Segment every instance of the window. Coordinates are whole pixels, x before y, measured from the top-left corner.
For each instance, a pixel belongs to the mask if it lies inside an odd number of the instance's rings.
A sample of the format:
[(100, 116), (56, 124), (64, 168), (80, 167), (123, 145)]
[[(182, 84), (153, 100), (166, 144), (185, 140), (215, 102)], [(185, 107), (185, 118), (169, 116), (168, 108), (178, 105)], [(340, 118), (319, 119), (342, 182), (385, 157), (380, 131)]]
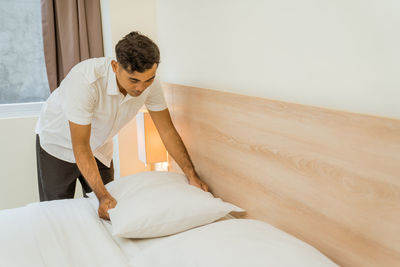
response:
[(33, 102), (41, 102), (46, 100), (50, 93), (47, 78), (44, 59), (41, 22), (41, 7), (40, 0), (0, 0), (0, 100), (0, 104), (28, 103)]

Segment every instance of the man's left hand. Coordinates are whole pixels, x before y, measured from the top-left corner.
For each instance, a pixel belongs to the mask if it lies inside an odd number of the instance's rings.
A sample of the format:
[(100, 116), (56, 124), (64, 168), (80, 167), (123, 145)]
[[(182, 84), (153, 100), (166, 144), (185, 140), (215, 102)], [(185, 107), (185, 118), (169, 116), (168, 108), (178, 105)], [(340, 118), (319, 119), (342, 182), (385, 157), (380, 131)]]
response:
[(202, 181), (200, 179), (197, 175), (193, 175), (193, 176), (188, 177), (189, 184), (197, 187), (201, 189), (206, 192), (209, 192), (209, 189), (207, 185)]

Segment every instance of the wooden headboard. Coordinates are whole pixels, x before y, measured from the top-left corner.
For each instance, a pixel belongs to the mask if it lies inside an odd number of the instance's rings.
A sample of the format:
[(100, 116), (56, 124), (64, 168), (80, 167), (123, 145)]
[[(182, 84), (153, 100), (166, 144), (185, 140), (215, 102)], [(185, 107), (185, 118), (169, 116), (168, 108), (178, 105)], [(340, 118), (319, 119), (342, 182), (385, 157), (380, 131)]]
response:
[(199, 175), (210, 187), (214, 195), (248, 210), (244, 218), (258, 219), (269, 223), (311, 244), (340, 265), (345, 266), (400, 266), (400, 120), (391, 119), (332, 110), (204, 89), (164, 83), (164, 90), (174, 123), (188, 149)]

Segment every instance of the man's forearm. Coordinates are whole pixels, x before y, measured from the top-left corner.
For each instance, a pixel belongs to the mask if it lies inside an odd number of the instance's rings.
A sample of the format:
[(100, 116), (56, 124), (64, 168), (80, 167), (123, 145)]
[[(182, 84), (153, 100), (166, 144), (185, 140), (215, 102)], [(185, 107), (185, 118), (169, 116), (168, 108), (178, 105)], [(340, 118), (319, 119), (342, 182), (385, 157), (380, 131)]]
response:
[(182, 169), (186, 176), (191, 177), (196, 174), (194, 167), (186, 148), (181, 138), (175, 129), (175, 128), (171, 129), (161, 137), (169, 153), (177, 163), (181, 169)]
[(97, 166), (96, 161), (90, 148), (90, 147), (81, 146), (74, 148), (74, 153), (77, 165), (82, 174), (99, 200), (104, 198), (109, 194), (104, 185), (102, 180)]

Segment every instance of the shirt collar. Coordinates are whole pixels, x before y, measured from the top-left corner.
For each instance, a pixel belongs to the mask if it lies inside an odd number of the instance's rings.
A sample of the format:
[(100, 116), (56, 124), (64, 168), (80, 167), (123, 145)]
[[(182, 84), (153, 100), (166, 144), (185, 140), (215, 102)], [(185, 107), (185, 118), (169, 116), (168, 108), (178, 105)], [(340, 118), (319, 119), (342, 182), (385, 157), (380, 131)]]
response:
[(119, 91), (116, 79), (116, 76), (113, 70), (111, 64), (111, 60), (108, 67), (108, 73), (107, 90), (107, 94), (110, 95), (119, 95), (120, 93), (120, 91)]

